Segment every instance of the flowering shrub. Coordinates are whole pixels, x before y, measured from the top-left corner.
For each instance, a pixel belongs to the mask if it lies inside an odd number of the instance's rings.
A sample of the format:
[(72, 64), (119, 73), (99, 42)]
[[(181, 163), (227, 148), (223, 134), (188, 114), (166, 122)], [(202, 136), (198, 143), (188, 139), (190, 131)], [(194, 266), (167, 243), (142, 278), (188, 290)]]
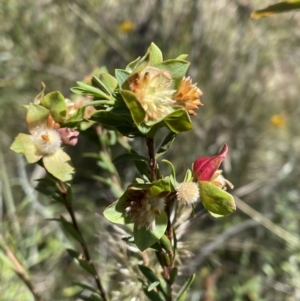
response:
[[(176, 258), (176, 233), (173, 228), (177, 216), (173, 214), (179, 206), (196, 206), (198, 199), (213, 217), (219, 217), (230, 214), (235, 211), (234, 198), (225, 190), (234, 186), (222, 176), (219, 166), (226, 157), (229, 147), (225, 144), (219, 154), (209, 157), (200, 157), (196, 159), (191, 170), (187, 170), (183, 181), (179, 182), (176, 177), (175, 167), (167, 160), (160, 161), (169, 165), (171, 171), (168, 176), (161, 175), (159, 158), (170, 148), (177, 134), (192, 129), (192, 122), (197, 110), (203, 105), (200, 99), (202, 92), (186, 73), (189, 65), (184, 54), (174, 59), (164, 60), (160, 50), (153, 42), (144, 56), (132, 62), (124, 69), (117, 69), (114, 77), (106, 72), (92, 77), (90, 84), (80, 82), (71, 90), (82, 98), (73, 103), (59, 92), (54, 92), (44, 95), (44, 88), (33, 102), (26, 106), (27, 114), (26, 120), (30, 134), (19, 134), (10, 148), (14, 151), (24, 154), (29, 163), (39, 163), (46, 169), (51, 179), (44, 182), (55, 190), (49, 195), (52, 199), (65, 205), (72, 221), (67, 221), (62, 215), (58, 220), (66, 231), (76, 239), (82, 247), (83, 256), (74, 250), (68, 250), (69, 254), (89, 273), (93, 276), (96, 288), (92, 288), (83, 284), (82, 287), (91, 291), (90, 299), (82, 296), (84, 300), (109, 300), (111, 295), (102, 285), (102, 281), (91, 259), (90, 254), (76, 219), (72, 204), (72, 181), (75, 171), (72, 166), (71, 159), (63, 149), (64, 145), (75, 146), (79, 136), (86, 128), (96, 126), (132, 138), (143, 137), (149, 156), (143, 156), (132, 150), (115, 158), (113, 162), (131, 160), (141, 175), (123, 191), (116, 193), (121, 196), (103, 211), (104, 217), (112, 223), (128, 225), (131, 230), (132, 236), (126, 240), (142, 251), (149, 249), (155, 252), (162, 269), (162, 276), (155, 274), (146, 264), (138, 267), (147, 280), (141, 280), (143, 289), (149, 300), (185, 300), (186, 291), (194, 278), (193, 274), (177, 292), (172, 291), (176, 280), (179, 262)], [(169, 132), (157, 150), (154, 142), (161, 128), (166, 128)], [(113, 173), (114, 168), (110, 160), (101, 152), (103, 165)]]

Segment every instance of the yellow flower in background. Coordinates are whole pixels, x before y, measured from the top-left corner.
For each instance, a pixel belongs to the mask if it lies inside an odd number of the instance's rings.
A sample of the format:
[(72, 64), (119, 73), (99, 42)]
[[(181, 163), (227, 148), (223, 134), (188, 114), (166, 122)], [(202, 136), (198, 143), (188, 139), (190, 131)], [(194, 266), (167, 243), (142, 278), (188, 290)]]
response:
[(270, 120), (271, 125), (275, 126), (273, 127), (277, 127), (279, 128), (284, 126), (286, 122), (286, 120), (284, 116), (277, 114), (275, 115), (273, 115)]
[(121, 23), (118, 27), (118, 31), (121, 32), (126, 33), (130, 32), (134, 30), (134, 24), (130, 21), (125, 21)]

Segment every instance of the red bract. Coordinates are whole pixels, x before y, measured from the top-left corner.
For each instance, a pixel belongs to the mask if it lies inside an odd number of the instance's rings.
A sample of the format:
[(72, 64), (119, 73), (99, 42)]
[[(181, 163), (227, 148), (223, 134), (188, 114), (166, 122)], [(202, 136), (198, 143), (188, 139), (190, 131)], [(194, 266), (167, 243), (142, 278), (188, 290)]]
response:
[(208, 157), (201, 157), (195, 160), (193, 167), (193, 174), (195, 178), (198, 182), (201, 181), (210, 181), (213, 175), (217, 170), (222, 162), (226, 157), (228, 151), (228, 147), (225, 143), (222, 149), (219, 154), (214, 156)]

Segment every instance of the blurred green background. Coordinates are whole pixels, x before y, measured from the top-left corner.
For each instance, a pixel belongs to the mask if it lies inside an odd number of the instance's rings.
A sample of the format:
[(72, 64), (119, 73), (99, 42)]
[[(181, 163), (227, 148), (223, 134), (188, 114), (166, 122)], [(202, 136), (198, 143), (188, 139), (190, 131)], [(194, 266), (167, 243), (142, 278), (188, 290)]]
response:
[[(59, 90), (68, 98), (71, 87), (91, 73), (97, 67), (105, 65), (112, 74), (115, 68), (124, 68), (130, 61), (143, 54), (152, 41), (160, 47), (166, 58), (172, 58), (186, 52), (191, 63), (189, 74), (204, 93), (201, 99), (204, 104), (193, 118), (194, 130), (180, 135), (165, 157), (175, 163), (179, 180), (198, 156), (215, 154), (226, 141), (231, 151), (223, 166), (224, 174), (235, 186), (233, 193), (236, 197), (238, 208), (236, 213), (223, 219), (211, 220), (198, 205), (196, 218), (179, 231), (183, 282), (190, 272), (196, 272), (197, 278), (190, 290), (188, 300), (227, 301), (285, 301), (300, 300), (299, 203), (300, 153), (299, 121), (300, 71), (300, 13), (290, 13), (253, 21), (248, 17), (252, 11), (266, 6), (270, 1), (231, 0), (184, 0), (180, 1), (88, 0), (67, 1), (49, 0), (0, 0), (0, 6), (0, 152), (1, 191), (0, 206), (0, 231), (8, 244), (28, 270), (36, 288), (46, 300), (76, 300), (77, 289), (71, 283), (88, 277), (69, 259), (64, 246), (76, 244), (65, 236), (59, 225), (45, 220), (63, 213), (63, 208), (36, 193), (30, 180), (43, 175), (39, 169), (26, 165), (22, 156), (17, 156), (8, 149), (17, 133), (26, 132), (25, 111), (20, 105), (30, 103), (39, 91), (41, 81), (45, 82), (48, 92)], [(119, 242), (122, 232), (105, 222), (102, 216), (103, 208), (114, 200), (114, 196), (106, 186), (90, 179), (92, 174), (107, 176), (92, 159), (80, 158), (81, 152), (98, 152), (97, 148), (83, 139), (71, 152), (77, 172), (75, 183), (76, 200), (74, 204), (100, 273), (104, 274), (104, 284), (115, 300), (145, 300), (137, 283), (139, 255)], [(28, 301), (33, 299), (27, 289), (11, 269), (6, 257), (0, 252), (0, 301)], [(132, 166), (118, 166), (125, 182), (130, 183), (134, 176)], [(124, 151), (116, 147), (115, 153)]]

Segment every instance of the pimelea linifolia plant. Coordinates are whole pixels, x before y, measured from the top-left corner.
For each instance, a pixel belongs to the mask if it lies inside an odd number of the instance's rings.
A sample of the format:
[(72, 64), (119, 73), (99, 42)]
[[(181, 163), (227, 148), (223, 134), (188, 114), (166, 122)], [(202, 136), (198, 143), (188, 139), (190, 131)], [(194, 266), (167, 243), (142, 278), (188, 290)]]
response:
[[(226, 157), (228, 150), (226, 143), (219, 153), (210, 157), (200, 157), (195, 160), (191, 170), (187, 170), (183, 181), (177, 181), (175, 168), (171, 162), (159, 159), (170, 148), (178, 133), (189, 131), (193, 128), (192, 120), (196, 115), (196, 111), (203, 105), (200, 100), (202, 92), (186, 73), (190, 63), (185, 60), (186, 55), (181, 55), (175, 59), (164, 60), (160, 49), (152, 43), (145, 55), (128, 64), (125, 69), (117, 69), (114, 76), (104, 72), (93, 76), (89, 84), (81, 82), (71, 91), (82, 96), (79, 101), (72, 102), (57, 91), (44, 95), (44, 85), (42, 91), (30, 104), (25, 106), (27, 113), (26, 120), (30, 134), (19, 133), (11, 147), (14, 152), (24, 154), (29, 163), (38, 163), (44, 167), (48, 175), (44, 183), (53, 189), (49, 196), (54, 200), (65, 205), (70, 217), (70, 221), (62, 216), (57, 219), (68, 233), (80, 243), (82, 255), (74, 250), (68, 249), (69, 254), (94, 278), (94, 287), (82, 284), (83, 289), (91, 291), (89, 296), (81, 297), (85, 300), (110, 300), (111, 294), (103, 285), (102, 277), (96, 269), (76, 218), (72, 202), (72, 182), (75, 172), (70, 157), (64, 150), (64, 145), (75, 146), (81, 133), (89, 127), (96, 127), (116, 133), (119, 137), (124, 136), (132, 139), (143, 138), (149, 156), (143, 156), (132, 149), (116, 158), (113, 161), (129, 160), (141, 175), (123, 191), (115, 192), (121, 196), (104, 210), (103, 215), (111, 223), (127, 225), (133, 235), (126, 239), (127, 243), (135, 246), (142, 252), (148, 250), (155, 253), (162, 270), (158, 274), (147, 265), (139, 265), (139, 270), (145, 276), (141, 281), (141, 286), (150, 300), (184, 300), (188, 288), (194, 279), (194, 275), (190, 276), (180, 289), (173, 289), (180, 267), (176, 258), (177, 250), (175, 224), (178, 214), (174, 214), (179, 207), (193, 209), (199, 199), (210, 214), (214, 217), (224, 216), (236, 211), (234, 199), (225, 189), (234, 187), (223, 176), (219, 166)], [(167, 164), (170, 170), (169, 176), (163, 176), (160, 171), (160, 164)], [(156, 136), (168, 132), (158, 147), (154, 144)], [(104, 166), (114, 166), (105, 157), (102, 162)]]

